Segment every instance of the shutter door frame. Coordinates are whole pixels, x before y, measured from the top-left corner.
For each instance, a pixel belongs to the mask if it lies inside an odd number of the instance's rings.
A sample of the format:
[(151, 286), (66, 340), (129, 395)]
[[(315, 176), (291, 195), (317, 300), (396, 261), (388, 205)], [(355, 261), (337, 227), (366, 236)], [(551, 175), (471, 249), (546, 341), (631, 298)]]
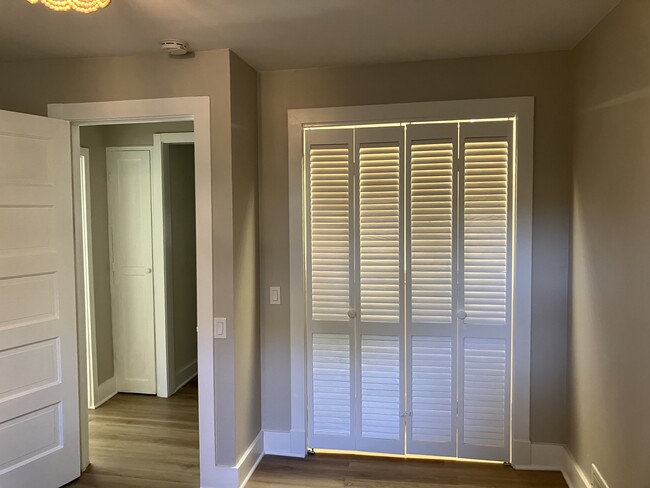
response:
[[(457, 452), (457, 337), (456, 316), (457, 288), (455, 284), (457, 280), (457, 222), (458, 127), (458, 123), (413, 125), (407, 127), (406, 136), (405, 208), (407, 215), (405, 219), (406, 255), (406, 362), (406, 397), (410, 414), (407, 418), (407, 454), (455, 457)], [(412, 215), (412, 177), (414, 166), (412, 159), (414, 146), (427, 143), (431, 144), (452, 143), (451, 170), (451, 243), (451, 276), (450, 289), (451, 293), (450, 318), (448, 323), (417, 323), (413, 320)], [(420, 344), (418, 356), (424, 356), (428, 351), (433, 352), (435, 356), (429, 356), (430, 365), (424, 365), (423, 369), (435, 364), (435, 369), (440, 369), (441, 349), (433, 350), (432, 346), (437, 343), (439, 349), (443, 344), (440, 339), (449, 339), (450, 378), (451, 380), (449, 414), (450, 441), (446, 442), (417, 438), (416, 431), (420, 425), (425, 425), (429, 428), (442, 427), (430, 424), (436, 421), (420, 413), (415, 397), (418, 393), (413, 383), (418, 371), (414, 366), (414, 350), (417, 341), (422, 341), (429, 346), (427, 352)], [(418, 362), (425, 362), (423, 357), (418, 358)], [(441, 400), (429, 398), (429, 401)]]
[[(459, 207), (458, 264), (459, 268), (458, 291), (459, 298), (458, 305), (460, 311), (465, 308), (464, 277), (464, 216), (465, 202), (466, 142), (495, 141), (508, 141), (507, 158), (507, 196), (506, 267), (506, 289), (505, 322), (503, 326), (478, 325), (467, 324), (461, 318), (457, 318), (458, 324), (458, 399), (459, 403), (458, 430), (458, 457), (470, 459), (491, 460), (509, 462), (511, 453), (510, 417), (512, 380), (511, 375), (512, 335), (512, 322), (513, 224), (515, 207), (513, 197), (514, 192), (513, 183), (514, 152), (513, 143), (513, 122), (491, 122), (461, 124), (460, 131), (460, 168), (458, 190)], [(490, 348), (502, 340), (504, 344), (504, 369), (505, 385), (503, 411), (503, 443), (498, 447), (465, 442), (465, 422), (467, 414), (465, 388), (466, 358), (464, 345), (467, 341), (475, 346), (483, 344), (483, 353), (491, 355)], [(487, 361), (486, 357), (480, 357), (479, 361)], [(474, 360), (478, 356), (469, 356)], [(485, 429), (485, 425), (478, 428)]]

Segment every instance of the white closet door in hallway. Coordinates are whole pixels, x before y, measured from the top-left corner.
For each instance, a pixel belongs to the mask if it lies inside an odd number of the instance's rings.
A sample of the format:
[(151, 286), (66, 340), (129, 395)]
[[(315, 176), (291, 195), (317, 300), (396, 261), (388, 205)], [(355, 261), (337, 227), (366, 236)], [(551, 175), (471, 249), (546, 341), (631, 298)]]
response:
[(109, 229), (109, 241), (111, 269), (111, 294), (117, 390), (121, 392), (156, 394), (156, 382), (152, 258), (151, 172), (150, 150), (117, 149), (109, 148), (107, 152)]
[(307, 250), (309, 425), (310, 447), (401, 454), (415, 454), (509, 461), (510, 451), (510, 354), (512, 121), (470, 123), (407, 124), (385, 127), (305, 130), (305, 167), (308, 225)]

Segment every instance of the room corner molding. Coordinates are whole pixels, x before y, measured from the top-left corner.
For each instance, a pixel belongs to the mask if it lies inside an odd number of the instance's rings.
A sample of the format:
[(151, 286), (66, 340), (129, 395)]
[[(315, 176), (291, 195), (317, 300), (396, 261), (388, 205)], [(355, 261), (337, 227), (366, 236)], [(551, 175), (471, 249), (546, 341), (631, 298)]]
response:
[(290, 457), (305, 458), (304, 446), (305, 432), (295, 431), (272, 431), (268, 430), (264, 432), (264, 454)]

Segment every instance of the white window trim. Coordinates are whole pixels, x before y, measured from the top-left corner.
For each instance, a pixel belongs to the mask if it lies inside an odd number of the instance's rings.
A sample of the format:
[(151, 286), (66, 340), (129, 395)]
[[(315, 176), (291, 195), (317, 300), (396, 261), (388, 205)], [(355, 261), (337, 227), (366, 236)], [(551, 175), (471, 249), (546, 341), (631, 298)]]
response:
[[(48, 116), (71, 121), (73, 173), (73, 198), (75, 227), (80, 228), (80, 167), (78, 163), (80, 155), (80, 142), (79, 127), (86, 125), (102, 125), (147, 122), (194, 121), (195, 153), (195, 170), (197, 238), (197, 305), (200, 461), (200, 477), (203, 483), (218, 479), (219, 472), (216, 463), (216, 434), (214, 355), (214, 347), (212, 326), (213, 308), (212, 182), (210, 111), (210, 98), (208, 96), (103, 102), (48, 104)], [(88, 443), (86, 361), (84, 348), (79, 348), (79, 379), (81, 435), (81, 467), (83, 471), (88, 465)], [(75, 249), (77, 264), (77, 295), (78, 343), (85, 344), (85, 315), (83, 293), (83, 276), (81, 236), (75, 235)]]
[(305, 216), (304, 200), (305, 196), (303, 161), (303, 127), (322, 125), (346, 125), (448, 120), (458, 120), (517, 117), (515, 138), (517, 143), (514, 222), (515, 240), (514, 254), (513, 323), (517, 323), (517, 329), (512, 331), (512, 358), (511, 463), (517, 465), (529, 465), (531, 456), (530, 422), (531, 303), (532, 273), (532, 221), (534, 97), (507, 98), (433, 102), (309, 109), (288, 110), (290, 253), (290, 310), (291, 412), (290, 454), (302, 457), (307, 451), (306, 321), (305, 267), (306, 257), (304, 244)]

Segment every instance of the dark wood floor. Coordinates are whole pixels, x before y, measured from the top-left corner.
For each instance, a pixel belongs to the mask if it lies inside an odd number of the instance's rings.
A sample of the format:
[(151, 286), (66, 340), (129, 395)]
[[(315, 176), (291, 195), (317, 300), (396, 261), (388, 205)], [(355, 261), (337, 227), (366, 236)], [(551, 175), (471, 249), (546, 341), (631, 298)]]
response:
[[(90, 449), (91, 465), (81, 478), (67, 486), (79, 488), (195, 488), (199, 486), (197, 382), (191, 382), (169, 400), (152, 396), (119, 394), (98, 409), (90, 412)], [(246, 488), (425, 488), (567, 488), (561, 473), (526, 472), (499, 465), (466, 463), (447, 461), (411, 460), (319, 454), (303, 459), (268, 456), (263, 459)]]

